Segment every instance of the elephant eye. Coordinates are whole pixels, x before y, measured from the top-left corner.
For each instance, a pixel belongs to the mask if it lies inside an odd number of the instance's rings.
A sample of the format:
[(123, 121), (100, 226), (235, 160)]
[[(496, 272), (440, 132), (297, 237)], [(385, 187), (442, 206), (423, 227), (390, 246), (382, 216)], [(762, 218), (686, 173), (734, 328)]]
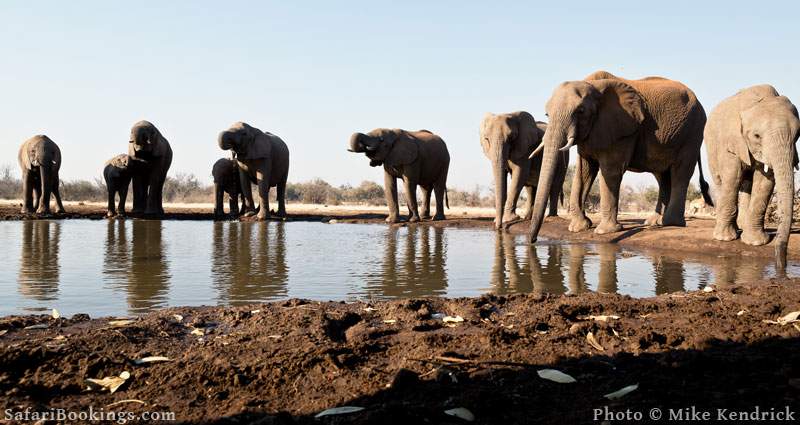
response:
[(760, 139), (761, 137), (758, 133), (754, 133), (754, 137), (757, 139)]

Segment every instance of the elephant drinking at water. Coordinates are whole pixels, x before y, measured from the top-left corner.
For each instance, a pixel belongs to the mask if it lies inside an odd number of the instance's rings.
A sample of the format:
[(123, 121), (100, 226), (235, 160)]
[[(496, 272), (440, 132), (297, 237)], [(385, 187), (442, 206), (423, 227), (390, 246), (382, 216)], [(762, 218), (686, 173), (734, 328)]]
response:
[[(410, 213), (409, 222), (416, 222), (430, 217), (430, 194), (434, 191), (436, 202), (436, 213), (433, 220), (445, 220), (444, 208), (446, 201), (446, 184), (450, 158), (446, 144), (440, 137), (426, 130), (414, 131), (380, 128), (367, 133), (356, 133), (351, 136), (348, 150), (352, 152), (363, 153), (370, 159), (370, 166), (374, 167), (384, 165), (384, 191), (390, 214), (385, 221), (392, 223), (399, 222), (399, 211), (396, 178), (403, 179), (406, 197)], [(418, 208), (416, 193), (417, 186), (421, 187), (423, 194), (423, 200), (421, 212)]]
[(798, 165), (798, 156), (795, 144), (800, 132), (800, 122), (797, 109), (786, 97), (782, 96), (771, 85), (759, 85), (742, 90), (721, 102), (711, 113), (705, 132), (710, 169), (717, 188), (715, 239), (729, 242), (737, 237), (736, 222), (738, 205), (739, 222), (742, 228), (741, 240), (748, 245), (762, 245), (767, 243), (768, 237), (764, 230), (765, 212), (774, 189), (777, 193), (779, 225), (776, 237), (776, 253), (779, 265), (785, 265), (788, 241), (793, 214), (794, 180), (793, 168)]
[[(482, 120), (480, 130), (480, 141), (485, 155), (491, 162), (493, 169), (495, 193), (495, 228), (500, 229), (502, 223), (519, 219), (515, 212), (518, 199), (523, 187), (527, 187), (527, 206), (525, 219), (531, 219), (533, 201), (540, 173), (541, 163), (541, 156), (535, 156), (531, 159), (530, 154), (540, 142), (545, 132), (547, 124), (540, 122), (536, 122), (530, 113), (522, 111), (500, 114), (487, 113)], [(557, 215), (557, 203), (561, 193), (569, 158), (569, 151), (559, 154), (555, 177), (549, 194), (549, 215), (553, 216)], [(507, 174), (511, 174), (511, 183), (508, 187)]]
[(133, 175), (133, 213), (151, 215), (163, 215), (162, 196), (163, 187), (173, 158), (173, 153), (169, 143), (152, 123), (145, 121), (138, 121), (132, 128), (129, 143), (129, 154), (131, 158), (145, 161), (147, 165)]
[[(658, 77), (650, 77), (639, 80), (624, 80), (602, 70), (592, 74), (582, 81), (570, 81), (559, 84), (545, 106), (550, 120), (542, 144), (543, 162), (534, 205), (530, 234), (530, 241), (535, 243), (541, 226), (548, 194), (555, 178), (559, 153), (577, 144), (579, 155), (570, 195), (570, 231), (575, 232), (588, 229), (591, 223), (584, 211), (584, 204), (595, 177), (600, 171), (601, 220), (594, 233), (602, 234), (619, 231), (622, 227), (617, 219), (620, 186), (623, 173), (627, 170), (653, 173), (659, 184), (659, 202), (654, 215), (648, 220), (649, 224), (684, 226), (685, 200), (689, 181), (700, 158), (699, 154), (706, 117), (704, 110), (692, 91), (679, 82)], [(710, 203), (707, 183), (703, 180), (701, 167), (700, 183), (704, 198)], [(660, 214), (662, 204), (665, 208), (662, 218)]]

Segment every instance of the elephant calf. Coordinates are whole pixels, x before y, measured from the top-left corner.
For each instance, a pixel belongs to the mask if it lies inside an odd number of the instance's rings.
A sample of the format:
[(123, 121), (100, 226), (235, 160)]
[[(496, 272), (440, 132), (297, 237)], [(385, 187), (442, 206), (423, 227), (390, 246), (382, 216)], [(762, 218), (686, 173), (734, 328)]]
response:
[(215, 192), (215, 204), (214, 213), (215, 217), (221, 217), (224, 215), (223, 200), (223, 196), (226, 192), (229, 196), (229, 201), (230, 215), (235, 217), (239, 214), (240, 182), (239, 170), (235, 159), (225, 158), (221, 158), (212, 166), (212, 174), (214, 182)]
[(35, 211), (39, 214), (50, 214), (50, 200), (51, 192), (54, 196), (57, 204), (57, 213), (63, 213), (64, 209), (59, 192), (59, 172), (62, 159), (60, 149), (51, 139), (44, 135), (37, 135), (27, 140), (21, 145), (18, 155), (18, 160), (22, 173), (22, 195), (24, 203), (22, 209), (22, 214), (29, 214)]
[[(444, 207), (447, 202), (446, 191), (446, 182), (450, 159), (446, 144), (440, 137), (426, 130), (414, 131), (380, 128), (365, 134), (357, 132), (350, 137), (349, 152), (364, 153), (370, 160), (370, 166), (374, 167), (383, 165), (385, 184), (384, 188), (386, 200), (389, 207), (389, 215), (386, 221), (390, 223), (397, 223), (399, 214), (396, 179), (403, 178), (410, 215), (409, 222), (416, 222), (423, 218), (430, 218), (430, 200), (431, 190), (436, 194), (436, 213), (433, 220), (445, 220)], [(423, 203), (421, 211), (418, 210), (416, 191), (418, 184), (423, 191)]]
[[(547, 124), (535, 121), (530, 113), (522, 111), (512, 113), (500, 114), (487, 113), (482, 120), (480, 130), (480, 141), (485, 155), (492, 163), (494, 178), (496, 215), (495, 216), (495, 226), (498, 230), (503, 223), (520, 219), (515, 213), (518, 198), (523, 187), (527, 187), (528, 194), (526, 220), (531, 218), (533, 202), (536, 192), (542, 162), (541, 155), (531, 155), (543, 138)], [(562, 188), (569, 160), (569, 151), (559, 154), (555, 179), (550, 189), (549, 204), (549, 216), (556, 216), (559, 197), (562, 193)], [(508, 187), (507, 174), (511, 173), (511, 183)]]
[(779, 262), (785, 264), (786, 252), (792, 217), (794, 189), (793, 167), (798, 165), (798, 157), (795, 144), (800, 132), (800, 122), (797, 109), (788, 98), (779, 95), (775, 88), (769, 85), (759, 85), (742, 90), (721, 102), (712, 112), (705, 128), (704, 135), (712, 175), (717, 186), (715, 240), (728, 241), (737, 238), (737, 208), (742, 242), (751, 245), (764, 245), (769, 239), (764, 230), (765, 212), (774, 189), (778, 194), (779, 207), (778, 214), (780, 221), (776, 237), (776, 252)]
[[(135, 174), (144, 172), (147, 169), (145, 160), (138, 159), (126, 154), (121, 154), (114, 157), (106, 162), (103, 174), (107, 189), (108, 194), (107, 217), (112, 217), (118, 215), (125, 216), (125, 207), (128, 191), (131, 181)], [(115, 207), (115, 196), (119, 195), (119, 206), (117, 210)]]

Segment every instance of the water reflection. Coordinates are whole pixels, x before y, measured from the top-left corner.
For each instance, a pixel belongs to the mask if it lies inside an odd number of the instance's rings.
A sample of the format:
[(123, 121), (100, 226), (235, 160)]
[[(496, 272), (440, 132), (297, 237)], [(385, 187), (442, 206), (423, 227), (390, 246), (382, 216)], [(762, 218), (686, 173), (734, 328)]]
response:
[(220, 295), (220, 302), (234, 305), (267, 300), (287, 296), (289, 269), (286, 258), (286, 248), (285, 223), (281, 222), (234, 223), (230, 222), (214, 222), (211, 258), (212, 269), (211, 273), (214, 284)]
[(368, 279), (366, 291), (369, 295), (385, 298), (418, 297), (441, 295), (445, 295), (448, 285), (448, 279), (446, 265), (447, 258), (446, 254), (447, 244), (443, 228), (428, 226), (408, 226), (406, 227), (391, 227), (386, 230), (386, 238), (383, 259), (380, 268), (380, 275), (375, 279)]
[[(151, 310), (156, 307), (164, 305), (168, 291), (168, 286), (170, 278), (169, 263), (162, 237), (163, 233), (163, 226), (161, 221), (140, 220), (133, 220), (131, 224), (131, 238), (127, 288), (128, 296), (128, 304), (131, 311), (136, 313)], [(124, 255), (120, 261), (128, 260)], [(122, 227), (124, 235), (124, 224)]]
[(18, 276), (19, 291), (22, 296), (41, 301), (47, 301), (57, 299), (60, 276), (59, 261), (59, 252), (61, 224), (55, 221), (37, 220), (35, 221), (23, 221), (20, 261), (20, 266)]
[(655, 283), (655, 292), (658, 294), (684, 291), (685, 279), (686, 274), (683, 262), (661, 255), (652, 255), (653, 272)]

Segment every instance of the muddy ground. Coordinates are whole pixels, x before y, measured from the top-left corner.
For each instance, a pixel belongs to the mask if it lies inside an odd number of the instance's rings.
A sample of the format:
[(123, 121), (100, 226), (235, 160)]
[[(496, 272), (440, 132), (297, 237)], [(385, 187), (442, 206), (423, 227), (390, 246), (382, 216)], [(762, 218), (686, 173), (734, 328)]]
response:
[[(714, 218), (710, 217), (687, 217), (687, 227), (649, 227), (644, 225), (645, 214), (620, 214), (620, 221), (624, 229), (620, 232), (597, 236), (592, 230), (576, 233), (568, 232), (566, 214), (562, 210), (560, 217), (547, 217), (540, 231), (540, 237), (578, 242), (609, 242), (636, 248), (652, 248), (692, 254), (733, 257), (742, 256), (774, 258), (774, 247), (772, 243), (758, 247), (749, 246), (738, 240), (731, 242), (721, 242), (713, 239)], [(383, 224), (386, 214), (383, 208), (357, 208), (317, 206), (299, 206), (288, 204), (289, 216), (284, 221), (320, 221), (336, 223), (368, 223)], [(66, 214), (53, 215), (48, 217), (28, 216), (19, 213), (19, 205), (6, 203), (0, 205), (0, 220), (17, 220), (46, 218), (67, 219), (106, 219), (104, 206), (97, 205), (70, 205)], [(449, 213), (447, 220), (438, 222), (427, 221), (420, 224), (399, 223), (394, 226), (423, 225), (454, 227), (483, 227), (488, 229), (492, 228), (492, 212), (484, 209), (462, 209)], [(166, 208), (165, 220), (214, 220), (211, 208), (187, 207)], [(800, 260), (800, 230), (794, 230), (789, 240), (788, 259)], [(526, 234), (529, 229), (530, 221), (520, 221), (508, 227), (507, 231), (517, 234)], [(595, 223), (600, 220), (597, 216), (589, 215)], [(254, 220), (254, 218), (242, 218), (242, 220)], [(774, 233), (775, 228), (767, 229)]]
[[(596, 408), (647, 414), (653, 408), (679, 408), (751, 410), (789, 409), (800, 415), (800, 325), (764, 323), (800, 309), (800, 280), (742, 283), (722, 289), (639, 299), (613, 295), (524, 296), (439, 299), (362, 303), (324, 303), (296, 300), (233, 308), (171, 308), (120, 323), (78, 315), (68, 319), (45, 316), (5, 317), (0, 324), (0, 411), (62, 407), (71, 410), (171, 411), (188, 423), (260, 423), (264, 424), (327, 423), (468, 423), (443, 412), (457, 408), (467, 408), (478, 424), (557, 423), (591, 423)], [(114, 393), (87, 389), (86, 379), (120, 375), (125, 370), (131, 377)], [(539, 378), (537, 370), (554, 368), (578, 380), (574, 383), (558, 383)], [(361, 407), (360, 412), (314, 419), (317, 413), (340, 405)], [(637, 383), (639, 388), (617, 400), (608, 400), (605, 395)], [(169, 361), (135, 365), (136, 360), (149, 356), (165, 356)], [(464, 318), (447, 326), (439, 314)], [(47, 329), (24, 329), (38, 324)]]

